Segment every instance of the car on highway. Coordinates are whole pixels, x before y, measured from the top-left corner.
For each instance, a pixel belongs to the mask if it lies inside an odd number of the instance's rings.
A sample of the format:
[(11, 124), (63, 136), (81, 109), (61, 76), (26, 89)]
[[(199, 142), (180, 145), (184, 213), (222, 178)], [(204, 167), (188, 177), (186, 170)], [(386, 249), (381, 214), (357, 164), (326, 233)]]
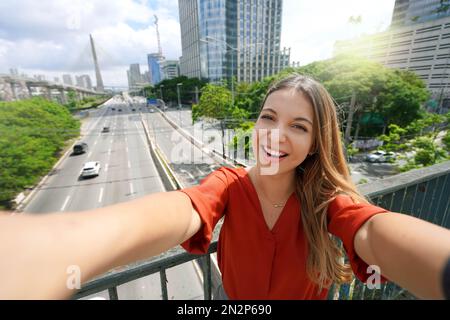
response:
[(123, 110), (119, 108), (118, 111), (121, 112)]
[(80, 175), (82, 178), (94, 176), (98, 176), (101, 168), (100, 163), (99, 161), (90, 161), (85, 163), (80, 174)]
[(88, 147), (87, 143), (83, 142), (77, 142), (73, 147), (73, 154), (78, 155), (76, 154), (81, 154), (87, 152), (88, 148)]
[(366, 161), (374, 163), (391, 162), (389, 161), (395, 160), (396, 156), (394, 152), (388, 152), (381, 150), (376, 150), (367, 155), (365, 159), (366, 159)]
[(150, 113), (154, 113), (156, 111), (154, 109), (150, 109)]
[(103, 133), (110, 132), (110, 127), (108, 126), (104, 126), (102, 130)]

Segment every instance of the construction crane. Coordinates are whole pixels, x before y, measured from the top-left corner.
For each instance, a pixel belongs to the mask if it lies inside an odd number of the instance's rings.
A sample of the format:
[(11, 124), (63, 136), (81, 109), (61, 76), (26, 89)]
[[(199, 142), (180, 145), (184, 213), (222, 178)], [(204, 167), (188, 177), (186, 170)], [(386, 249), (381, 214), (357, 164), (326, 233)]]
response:
[(155, 20), (154, 23), (156, 27), (157, 40), (158, 44), (158, 52), (160, 57), (162, 57), (162, 50), (160, 40), (159, 30), (158, 25), (158, 19), (157, 15), (154, 15)]

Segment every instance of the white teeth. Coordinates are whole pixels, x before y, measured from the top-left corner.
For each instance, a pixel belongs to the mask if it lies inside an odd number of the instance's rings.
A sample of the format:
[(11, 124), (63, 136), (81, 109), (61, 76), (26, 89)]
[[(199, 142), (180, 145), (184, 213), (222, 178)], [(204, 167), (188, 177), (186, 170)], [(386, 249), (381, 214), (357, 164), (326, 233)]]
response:
[(267, 147), (263, 147), (265, 152), (271, 155), (271, 156), (278, 157), (286, 155), (287, 154), (282, 152), (278, 152), (265, 148)]

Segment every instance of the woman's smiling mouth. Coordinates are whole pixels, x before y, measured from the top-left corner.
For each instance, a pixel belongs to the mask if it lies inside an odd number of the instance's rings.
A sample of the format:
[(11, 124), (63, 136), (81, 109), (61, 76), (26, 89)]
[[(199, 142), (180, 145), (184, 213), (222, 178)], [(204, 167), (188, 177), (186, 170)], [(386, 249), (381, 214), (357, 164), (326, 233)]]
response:
[(264, 159), (268, 161), (280, 161), (287, 157), (288, 155), (287, 153), (280, 151), (275, 151), (271, 149), (264, 146), (261, 146), (261, 154), (262, 154)]

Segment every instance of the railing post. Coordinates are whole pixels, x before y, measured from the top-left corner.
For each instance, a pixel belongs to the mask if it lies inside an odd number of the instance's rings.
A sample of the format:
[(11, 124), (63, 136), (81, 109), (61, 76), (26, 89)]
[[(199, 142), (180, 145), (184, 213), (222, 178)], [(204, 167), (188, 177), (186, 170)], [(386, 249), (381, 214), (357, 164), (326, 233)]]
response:
[(167, 282), (167, 278), (166, 276), (165, 269), (161, 269), (160, 272), (161, 288), (162, 292), (162, 296), (163, 300), (168, 300)]
[(114, 287), (108, 288), (108, 291), (110, 300), (118, 300), (117, 286), (116, 288), (116, 286)]
[(201, 258), (203, 260), (202, 267), (203, 276), (204, 296), (204, 300), (211, 300), (211, 289), (212, 285), (211, 276), (211, 263), (210, 254), (208, 254)]

